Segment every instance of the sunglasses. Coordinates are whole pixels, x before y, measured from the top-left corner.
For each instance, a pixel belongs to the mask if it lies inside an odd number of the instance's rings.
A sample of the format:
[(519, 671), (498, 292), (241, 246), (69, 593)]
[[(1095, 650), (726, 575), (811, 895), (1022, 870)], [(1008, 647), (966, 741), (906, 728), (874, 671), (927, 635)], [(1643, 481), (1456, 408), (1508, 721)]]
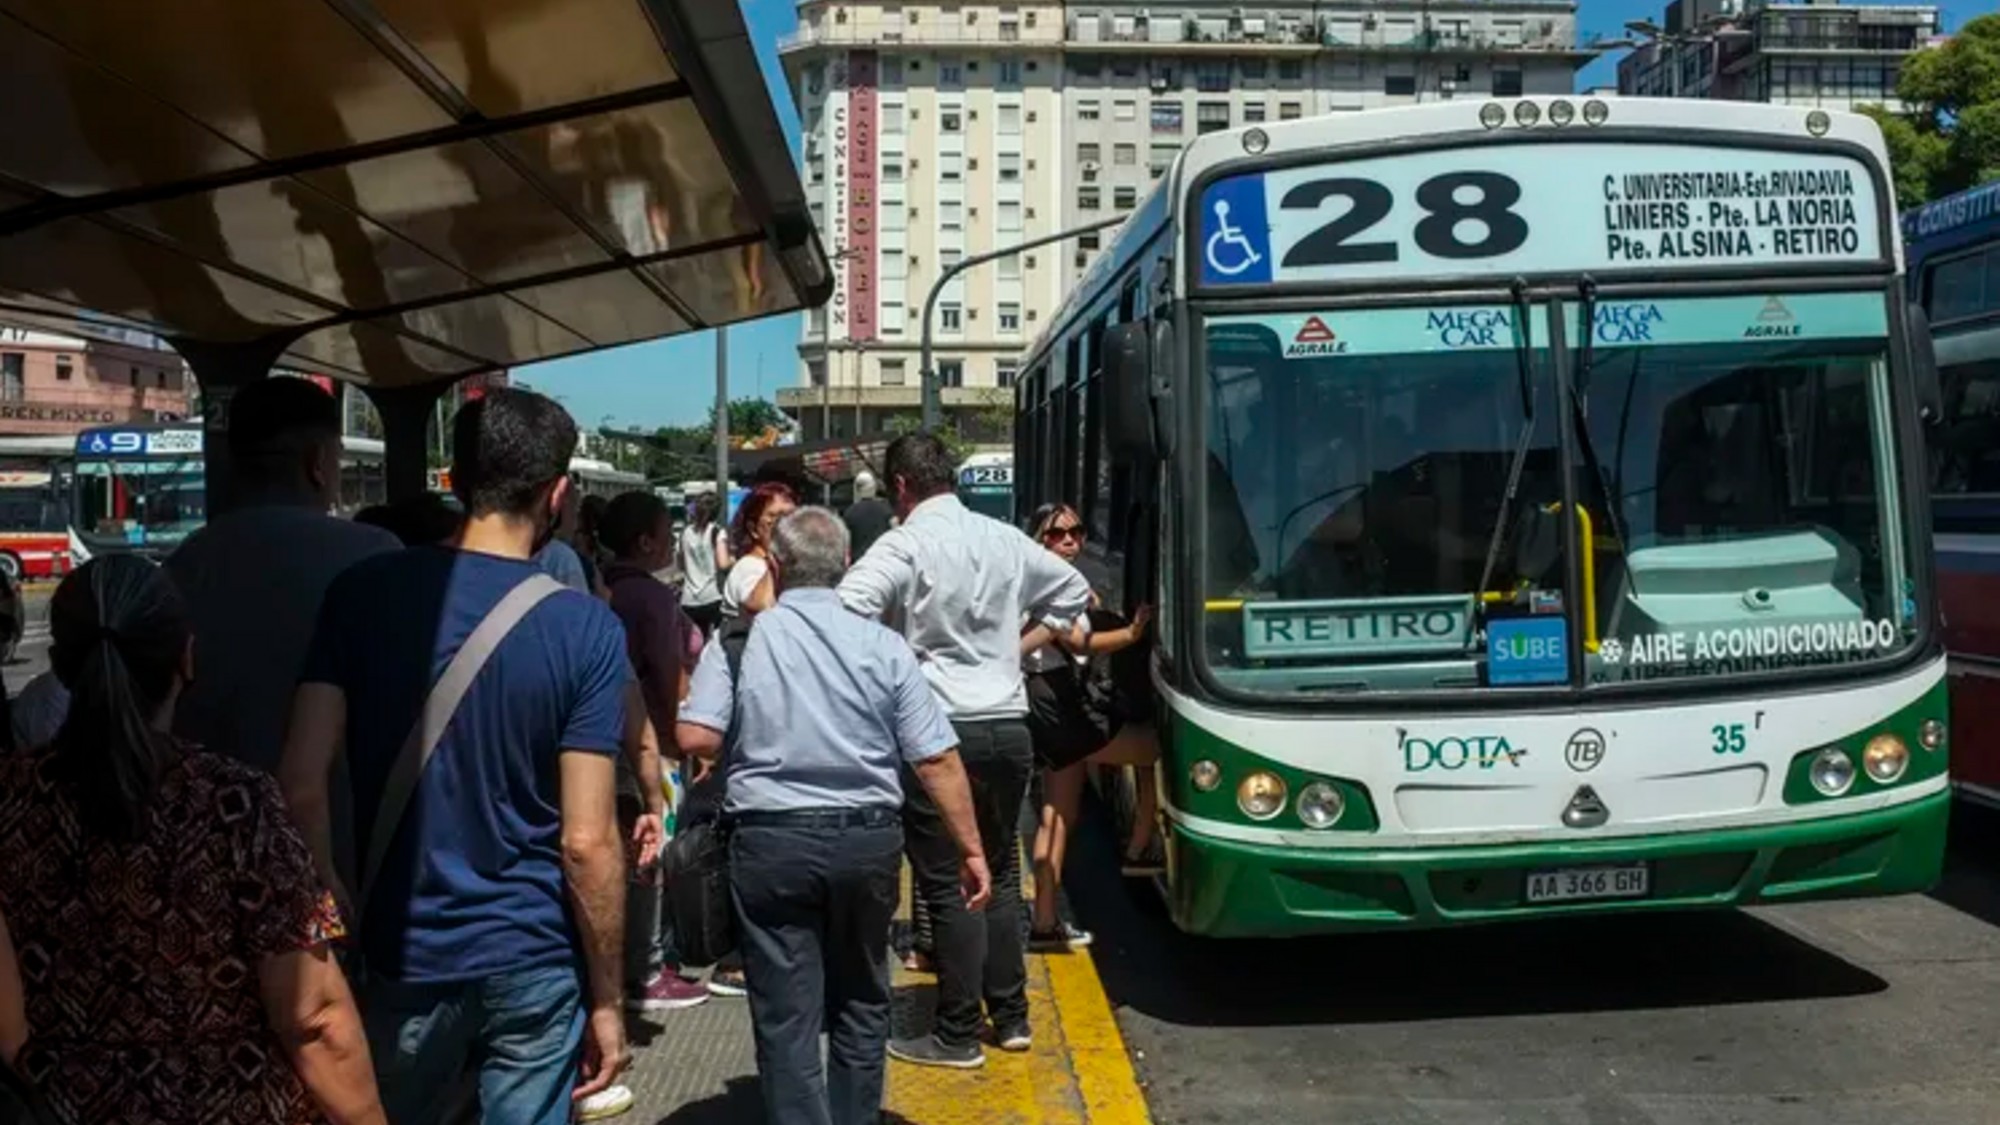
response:
[(1085, 529), (1080, 525), (1068, 525), (1061, 527), (1050, 527), (1043, 532), (1042, 538), (1048, 542), (1054, 542), (1073, 539), (1080, 542), (1085, 538)]

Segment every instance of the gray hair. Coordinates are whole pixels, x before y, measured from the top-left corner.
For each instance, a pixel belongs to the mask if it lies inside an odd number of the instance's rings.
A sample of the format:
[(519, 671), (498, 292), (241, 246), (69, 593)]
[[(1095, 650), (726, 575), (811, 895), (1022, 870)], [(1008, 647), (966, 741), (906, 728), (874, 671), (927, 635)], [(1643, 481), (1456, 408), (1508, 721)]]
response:
[(849, 535), (844, 522), (829, 509), (819, 506), (808, 506), (797, 509), (783, 518), (771, 533), (770, 551), (778, 565), (780, 583), (785, 589), (830, 588), (837, 585), (847, 570), (849, 558)]
[(876, 478), (871, 472), (861, 471), (856, 474), (853, 484), (854, 495), (857, 500), (876, 497), (878, 493), (878, 483)]

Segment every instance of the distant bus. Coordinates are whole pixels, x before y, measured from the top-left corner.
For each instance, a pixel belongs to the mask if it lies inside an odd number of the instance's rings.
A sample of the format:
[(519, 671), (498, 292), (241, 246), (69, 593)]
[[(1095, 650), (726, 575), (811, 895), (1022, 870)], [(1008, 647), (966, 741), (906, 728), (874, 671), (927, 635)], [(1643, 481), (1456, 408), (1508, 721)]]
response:
[(1960, 796), (2000, 807), (2000, 183), (1993, 183), (1939, 200), (1903, 215), (1909, 296), (1924, 308), (1932, 333), (1943, 389), (1943, 417), (1931, 440), (1932, 510), (1944, 639), (1949, 655), (1953, 725), (1952, 774)]
[[(647, 486), (646, 478), (641, 474), (618, 469), (609, 462), (575, 456), (570, 463), (570, 473), (579, 483), (584, 495), (601, 495), (607, 499), (628, 491), (645, 490)], [(428, 470), (428, 486), (431, 491), (449, 494), (452, 487), (450, 467)]]
[(68, 517), (68, 495), (73, 457), (73, 440), (66, 435), (0, 437), (0, 570), (13, 580), (59, 578), (74, 564)]
[[(198, 423), (178, 425), (97, 428), (83, 431), (74, 440), (75, 467), (68, 509), (74, 536), (90, 554), (127, 552), (163, 558), (207, 521), (204, 432)], [(386, 498), (382, 441), (348, 436), (344, 437), (339, 508), (347, 514)]]
[(971, 453), (959, 469), (958, 495), (968, 508), (1006, 522), (1014, 522), (1014, 453), (1008, 452)]

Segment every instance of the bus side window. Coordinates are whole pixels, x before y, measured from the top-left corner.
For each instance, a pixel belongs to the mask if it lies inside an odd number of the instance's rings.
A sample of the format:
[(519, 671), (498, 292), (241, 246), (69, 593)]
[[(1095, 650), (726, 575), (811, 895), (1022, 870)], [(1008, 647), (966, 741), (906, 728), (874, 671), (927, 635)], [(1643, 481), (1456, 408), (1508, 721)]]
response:
[(1942, 426), (1932, 435), (1935, 457), (1933, 488), (1940, 494), (2000, 494), (2000, 360), (1982, 360), (1946, 368), (1943, 374), (1945, 390), (1945, 410)]

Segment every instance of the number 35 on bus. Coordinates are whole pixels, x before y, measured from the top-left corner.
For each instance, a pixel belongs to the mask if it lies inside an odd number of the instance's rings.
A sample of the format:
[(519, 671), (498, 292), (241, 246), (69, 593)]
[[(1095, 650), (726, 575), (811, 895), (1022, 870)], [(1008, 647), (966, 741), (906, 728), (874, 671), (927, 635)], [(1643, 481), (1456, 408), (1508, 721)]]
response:
[(1938, 877), (1947, 813), (1947, 704), (1936, 624), (1922, 439), (1939, 397), (1923, 314), (1906, 304), (1884, 145), (1875, 124), (1855, 114), (1744, 104), (1531, 98), (1345, 114), (1206, 134), (1193, 141), (1057, 314), (1023, 365), (1015, 448), (1021, 502), (1075, 502), (1122, 585), (1111, 598), (1160, 606), (1151, 667), (1172, 917), (1195, 933), (1255, 935), (1460, 923), (1601, 910), (1655, 910), (1919, 891)]

